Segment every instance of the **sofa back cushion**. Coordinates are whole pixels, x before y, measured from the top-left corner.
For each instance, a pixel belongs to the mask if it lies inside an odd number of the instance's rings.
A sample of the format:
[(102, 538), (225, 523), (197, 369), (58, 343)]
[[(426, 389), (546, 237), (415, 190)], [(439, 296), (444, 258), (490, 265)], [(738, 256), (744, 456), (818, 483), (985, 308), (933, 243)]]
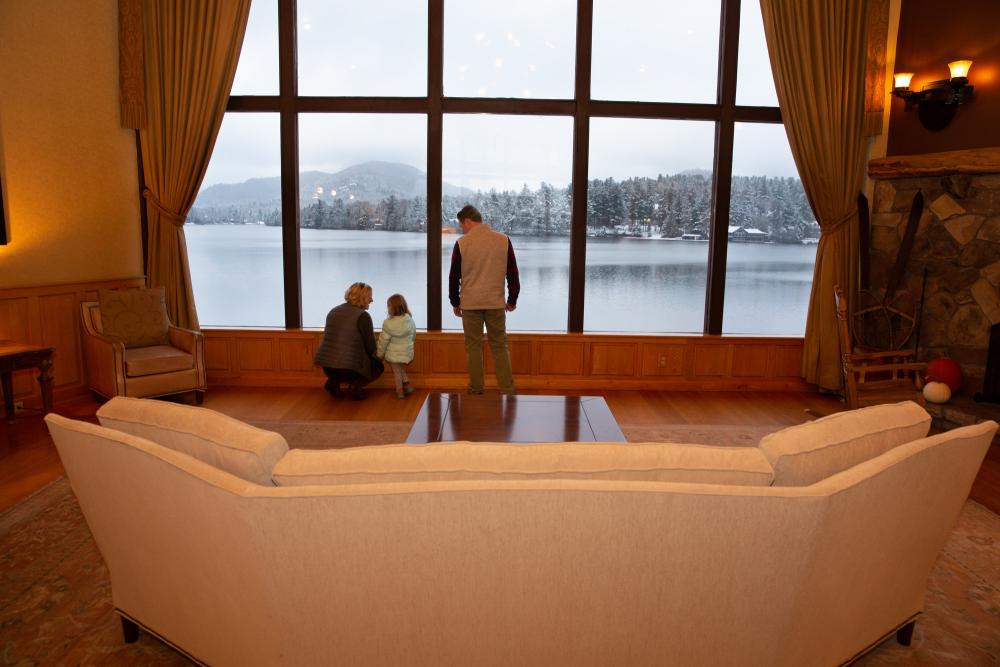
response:
[(911, 401), (875, 406), (835, 414), (770, 434), (761, 439), (759, 446), (773, 467), (775, 486), (807, 486), (881, 454), (899, 445), (925, 437), (930, 427), (931, 417), (922, 407)]
[(289, 451), (286, 440), (279, 434), (254, 427), (231, 417), (208, 409), (156, 400), (117, 397), (110, 400), (98, 410), (97, 415), (102, 426), (142, 437), (167, 447), (187, 454), (248, 481), (264, 485), (272, 485), (272, 467)]
[(763, 454), (754, 447), (714, 447), (702, 445), (663, 443), (632, 444), (610, 443), (556, 443), (521, 445), (489, 443), (451, 442), (426, 445), (390, 445), (330, 450), (293, 449), (274, 467), (274, 481), (280, 486), (472, 480), (577, 479), (676, 482), (763, 486), (771, 484), (772, 470)]
[(104, 334), (122, 341), (126, 348), (168, 344), (169, 319), (167, 315), (163, 287), (153, 288), (127, 289), (118, 290), (104, 289), (99, 290), (100, 325)]

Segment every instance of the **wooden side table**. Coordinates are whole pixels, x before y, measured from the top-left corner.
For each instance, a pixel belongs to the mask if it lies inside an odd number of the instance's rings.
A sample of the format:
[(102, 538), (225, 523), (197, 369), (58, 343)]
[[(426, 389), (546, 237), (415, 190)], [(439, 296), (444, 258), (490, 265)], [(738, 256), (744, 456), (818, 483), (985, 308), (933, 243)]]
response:
[(12, 424), (15, 420), (12, 375), (13, 371), (34, 368), (38, 368), (40, 372), (38, 378), (40, 384), (43, 407), (43, 414), (50, 412), (52, 404), (52, 376), (51, 369), (53, 348), (25, 344), (9, 340), (0, 340), (0, 381), (2, 385), (7, 422)]

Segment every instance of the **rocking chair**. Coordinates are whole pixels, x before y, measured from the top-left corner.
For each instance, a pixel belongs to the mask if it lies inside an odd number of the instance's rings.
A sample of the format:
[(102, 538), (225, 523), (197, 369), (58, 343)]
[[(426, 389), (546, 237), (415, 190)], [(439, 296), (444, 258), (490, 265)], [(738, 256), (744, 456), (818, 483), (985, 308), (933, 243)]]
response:
[(923, 405), (924, 401), (922, 393), (923, 381), (922, 374), (926, 367), (926, 363), (919, 363), (914, 360), (914, 350), (895, 350), (885, 351), (855, 350), (849, 324), (847, 301), (839, 287), (835, 285), (834, 290), (846, 401), (850, 409), (870, 405), (911, 400)]

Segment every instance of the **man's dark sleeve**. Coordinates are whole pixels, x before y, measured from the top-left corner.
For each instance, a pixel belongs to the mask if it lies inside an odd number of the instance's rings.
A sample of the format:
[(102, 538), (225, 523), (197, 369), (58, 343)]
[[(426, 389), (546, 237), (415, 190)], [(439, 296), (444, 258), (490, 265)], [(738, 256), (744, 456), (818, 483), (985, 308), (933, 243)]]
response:
[(376, 346), (374, 335), (372, 319), (368, 313), (364, 311), (357, 321), (357, 326), (367, 357), (375, 356)]
[(457, 241), (454, 246), (451, 261), (449, 276), (449, 301), (453, 307), (460, 307), (460, 284), (462, 272), (460, 250)]
[(508, 239), (507, 268), (506, 277), (508, 288), (508, 294), (507, 303), (516, 306), (520, 290), (519, 273), (512, 244)]

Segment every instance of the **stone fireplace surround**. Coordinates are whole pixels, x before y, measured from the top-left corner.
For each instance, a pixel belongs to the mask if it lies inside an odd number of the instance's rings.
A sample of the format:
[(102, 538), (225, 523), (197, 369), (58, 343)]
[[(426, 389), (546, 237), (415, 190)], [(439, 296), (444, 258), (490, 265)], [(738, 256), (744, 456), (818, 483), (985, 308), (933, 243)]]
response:
[[(925, 267), (928, 271), (919, 339), (919, 357), (922, 361), (947, 356), (960, 363), (963, 371), (963, 388), (952, 404), (976, 406), (969, 397), (982, 389), (991, 326), (1000, 323), (1000, 147), (874, 159), (869, 164), (869, 176), (875, 181), (871, 221), (871, 285), (874, 291), (884, 290), (902, 238), (914, 196), (919, 189), (924, 195), (924, 208), (902, 285), (917, 302)], [(991, 413), (1000, 407), (983, 404), (981, 412)]]

